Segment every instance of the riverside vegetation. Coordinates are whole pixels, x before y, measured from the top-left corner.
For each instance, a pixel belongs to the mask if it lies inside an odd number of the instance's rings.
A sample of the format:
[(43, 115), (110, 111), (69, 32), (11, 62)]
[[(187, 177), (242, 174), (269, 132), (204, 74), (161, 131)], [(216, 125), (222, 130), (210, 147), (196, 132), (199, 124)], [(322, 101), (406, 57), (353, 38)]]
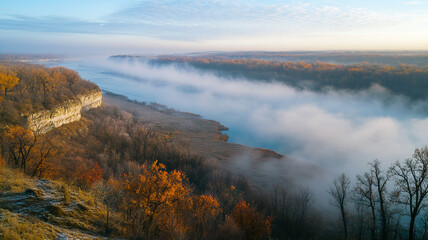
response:
[(426, 211), (428, 188), (428, 148), (416, 149), (412, 158), (396, 163), (387, 170), (381, 168), (380, 162), (374, 160), (369, 166), (369, 171), (356, 177), (356, 184), (352, 186), (349, 177), (344, 174), (335, 179), (330, 186), (324, 186), (331, 196), (332, 205), (337, 206), (340, 214), (319, 212), (314, 204), (315, 198), (308, 189), (290, 190), (277, 185), (269, 192), (256, 191), (245, 179), (193, 152), (186, 146), (175, 143), (173, 134), (157, 132), (155, 128), (149, 128), (134, 114), (109, 106), (104, 106), (82, 113), (82, 119), (44, 133), (27, 129), (22, 119), (25, 114), (53, 108), (86, 91), (96, 89), (96, 85), (81, 79), (77, 72), (62, 67), (48, 68), (38, 65), (2, 62), (0, 66), (1, 109), (0, 208), (0, 238), (5, 239), (41, 239), (74, 238), (184, 239), (427, 239), (428, 219)]

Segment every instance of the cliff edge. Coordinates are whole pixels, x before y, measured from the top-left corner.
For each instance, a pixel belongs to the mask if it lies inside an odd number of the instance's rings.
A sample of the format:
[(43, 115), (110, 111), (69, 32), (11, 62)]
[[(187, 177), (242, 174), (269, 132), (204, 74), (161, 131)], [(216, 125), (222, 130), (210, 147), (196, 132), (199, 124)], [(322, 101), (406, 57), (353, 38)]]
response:
[(81, 119), (81, 113), (100, 106), (102, 103), (102, 92), (98, 89), (82, 94), (78, 95), (76, 100), (71, 100), (57, 106), (50, 110), (45, 110), (41, 111), (31, 114), (26, 117), (26, 123), (27, 127), (33, 131), (37, 131), (41, 133), (45, 133), (49, 131), (62, 125), (77, 121)]

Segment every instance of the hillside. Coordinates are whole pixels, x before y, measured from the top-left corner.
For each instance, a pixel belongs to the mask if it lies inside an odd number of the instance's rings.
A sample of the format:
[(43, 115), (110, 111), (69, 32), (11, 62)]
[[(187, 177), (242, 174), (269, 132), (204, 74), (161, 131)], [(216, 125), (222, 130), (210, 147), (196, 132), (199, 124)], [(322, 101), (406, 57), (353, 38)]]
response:
[(79, 96), (87, 94), (95, 90), (99, 91), (99, 87), (88, 81), (81, 78), (77, 72), (63, 67), (58, 67), (48, 68), (41, 65), (28, 64), (17, 62), (9, 62), (5, 61), (0, 63), (0, 88), (1, 92), (0, 96), (1, 100), (0, 111), (1, 121), (13, 124), (23, 124), (26, 116), (44, 110), (50, 110), (57, 106), (67, 102), (80, 101)]
[(95, 199), (96, 194), (81, 190), (59, 181), (29, 178), (14, 170), (2, 167), (0, 171), (0, 238), (5, 240), (34, 239), (101, 239), (100, 234), (105, 234), (106, 216), (106, 206), (102, 204), (99, 200)]
[[(0, 209), (1, 213), (0, 236), (12, 239), (27, 239), (29, 235), (43, 239), (54, 239), (87, 238), (172, 239), (179, 235), (181, 239), (266, 239), (271, 233), (271, 218), (266, 214), (269, 206), (244, 177), (233, 173), (221, 164), (213, 160), (221, 152), (219, 147), (207, 156), (201, 154), (207, 147), (197, 149), (197, 145), (223, 143), (228, 138), (219, 132), (225, 128), (216, 122), (200, 119), (191, 114), (174, 112), (152, 105), (152, 112), (145, 116), (162, 116), (163, 124), (156, 124), (160, 119), (152, 118), (151, 122), (144, 118), (144, 111), (134, 111), (132, 103), (125, 101), (131, 108), (127, 111), (108, 104), (86, 112), (84, 111), (99, 105), (99, 99), (92, 94), (98, 87), (81, 79), (76, 72), (63, 68), (47, 68), (37, 65), (7, 63), (2, 66), (2, 87), (4, 91), (0, 105), (2, 111), (0, 139), (1, 143), (1, 181)], [(32, 128), (27, 122), (29, 117), (39, 113), (47, 116), (52, 125), (46, 132), (40, 127)], [(79, 101), (79, 119), (68, 117), (68, 103)], [(254, 149), (259, 155), (276, 158), (281, 156), (268, 150)], [(68, 120), (55, 125), (57, 114)], [(182, 128), (190, 122), (184, 119), (192, 119), (195, 128)], [(194, 141), (197, 136), (201, 137), (189, 147), (187, 141)], [(18, 97), (22, 91), (27, 93), (22, 99)], [(165, 118), (165, 111), (169, 115), (179, 118)], [(231, 145), (232, 149), (245, 147)], [(13, 80), (13, 84), (6, 84), (8, 80)], [(65, 109), (62, 113), (57, 108)], [(252, 219), (251, 223), (244, 219)]]

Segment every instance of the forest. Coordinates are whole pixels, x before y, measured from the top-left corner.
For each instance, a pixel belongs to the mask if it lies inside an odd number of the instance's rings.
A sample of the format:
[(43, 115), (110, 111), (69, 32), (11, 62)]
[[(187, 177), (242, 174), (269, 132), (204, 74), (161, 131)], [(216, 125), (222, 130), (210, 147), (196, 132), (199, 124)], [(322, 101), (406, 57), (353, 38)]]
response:
[[(330, 196), (331, 210), (322, 211), (316, 207), (316, 197), (307, 188), (291, 189), (272, 183), (273, 191), (256, 190), (245, 177), (237, 175), (219, 164), (192, 152), (187, 145), (173, 141), (173, 134), (158, 131), (145, 125), (136, 114), (106, 105), (82, 114), (82, 120), (65, 125), (46, 133), (33, 132), (23, 126), (18, 118), (22, 112), (48, 109), (73, 97), (77, 94), (97, 86), (81, 78), (76, 71), (60, 67), (48, 68), (38, 65), (2, 63), (0, 67), (0, 87), (2, 91), (0, 129), (0, 144), (1, 148), (0, 169), (11, 169), (34, 178), (57, 180), (91, 193), (97, 201), (106, 206), (107, 211), (100, 225), (103, 230), (96, 234), (122, 239), (410, 239), (428, 239), (428, 198), (428, 148), (418, 148), (410, 158), (401, 160), (385, 168), (377, 159), (369, 163), (367, 172), (354, 176), (340, 175), (328, 186), (321, 186)], [(295, 71), (297, 76), (304, 73), (338, 71), (339, 67), (335, 65), (308, 66), (306, 71), (304, 63), (290, 63), (285, 66), (288, 72)], [(227, 63), (219, 62), (217, 66), (233, 69), (276, 69), (284, 66), (257, 65), (257, 60), (246, 63)], [(387, 68), (367, 67), (372, 73), (361, 72), (367, 74), (387, 74)], [(392, 72), (412, 75), (407, 68), (395, 68)], [(340, 71), (350, 71), (348, 66)], [(197, 62), (204, 67), (204, 62)]]
[[(371, 64), (367, 62), (359, 64), (337, 64), (318, 61), (314, 62), (304, 61), (285, 61), (258, 59), (256, 55), (250, 58), (230, 58), (222, 56), (212, 55), (204, 55), (195, 57), (179, 56), (162, 56), (147, 60), (152, 64), (177, 64), (181, 67), (188, 67), (189, 65), (198, 69), (211, 71), (223, 77), (243, 78), (260, 81), (274, 81), (281, 82), (294, 87), (302, 89), (307, 89), (315, 91), (327, 91), (330, 87), (338, 90), (357, 91), (367, 89), (375, 85), (380, 85), (396, 95), (403, 95), (413, 100), (425, 100), (428, 96), (425, 90), (428, 86), (426, 79), (428, 78), (428, 65), (421, 66), (400, 64), (396, 66)], [(117, 60), (124, 56), (116, 56)], [(130, 59), (141, 59), (137, 57), (129, 58)], [(146, 61), (145, 57), (140, 60)]]
[(240, 59), (244, 58), (249, 59), (254, 59), (287, 62), (287, 61), (296, 62), (304, 61), (312, 64), (317, 62), (317, 61), (329, 63), (338, 63), (348, 65), (358, 64), (366, 62), (371, 64), (382, 65), (399, 66), (400, 64), (409, 65), (414, 65), (422, 67), (428, 65), (428, 52), (424, 51), (283, 51), (285, 52), (277, 51), (272, 52), (270, 51), (242, 51), (240, 52), (215, 52), (196, 54), (198, 55), (214, 57), (226, 59)]

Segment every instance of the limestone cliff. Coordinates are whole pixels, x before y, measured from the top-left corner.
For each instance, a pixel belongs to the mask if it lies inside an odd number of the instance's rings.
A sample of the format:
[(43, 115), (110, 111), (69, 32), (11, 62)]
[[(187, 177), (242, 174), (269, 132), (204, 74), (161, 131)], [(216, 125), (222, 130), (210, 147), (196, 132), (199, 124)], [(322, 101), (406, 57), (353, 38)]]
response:
[(68, 101), (50, 110), (46, 110), (38, 112), (31, 114), (26, 118), (27, 122), (27, 126), (33, 131), (38, 131), (44, 133), (49, 131), (64, 124), (65, 124), (80, 120), (82, 111), (86, 111), (100, 106), (102, 102), (102, 92), (99, 90), (94, 90), (84, 94), (77, 96), (77, 100)]

